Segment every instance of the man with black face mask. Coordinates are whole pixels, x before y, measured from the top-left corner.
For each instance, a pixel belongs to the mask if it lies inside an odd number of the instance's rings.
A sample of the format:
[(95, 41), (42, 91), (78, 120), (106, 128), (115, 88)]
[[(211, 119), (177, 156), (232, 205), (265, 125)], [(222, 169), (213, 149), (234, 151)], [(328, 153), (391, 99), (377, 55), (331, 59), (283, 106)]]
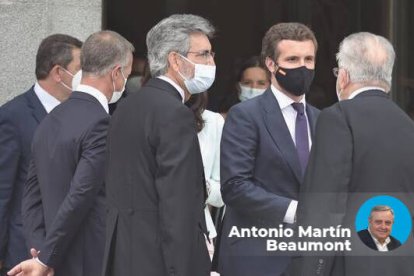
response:
[(305, 102), (305, 95), (309, 90), (314, 75), (315, 59), (317, 43), (313, 32), (303, 24), (295, 23), (281, 23), (271, 27), (264, 37), (262, 47), (262, 59), (271, 74), (271, 86), (261, 95), (236, 105), (229, 111), (224, 128), (221, 145), (221, 165), (222, 193), (224, 201), (227, 206), (221, 236), (218, 269), (221, 275), (258, 275), (284, 275), (290, 260), (289, 256), (269, 256), (266, 251), (266, 239), (254, 238), (240, 238), (234, 235), (235, 228), (276, 228), (284, 224), (285, 228), (294, 223), (299, 189), (302, 182), (312, 141), (312, 134), (319, 111)]

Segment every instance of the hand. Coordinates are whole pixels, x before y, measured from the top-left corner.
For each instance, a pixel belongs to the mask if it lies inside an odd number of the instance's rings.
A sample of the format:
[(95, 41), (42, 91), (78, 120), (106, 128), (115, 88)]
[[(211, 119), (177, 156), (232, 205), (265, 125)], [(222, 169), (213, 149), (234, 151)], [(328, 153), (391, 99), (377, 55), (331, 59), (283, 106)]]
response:
[(54, 275), (54, 271), (52, 268), (46, 267), (42, 265), (34, 259), (32, 259), (24, 261), (17, 265), (7, 273), (7, 275), (12, 276), (52, 276)]
[(40, 252), (40, 251), (35, 250), (37, 249), (31, 248), (30, 251), (30, 253), (33, 258), (37, 258)]

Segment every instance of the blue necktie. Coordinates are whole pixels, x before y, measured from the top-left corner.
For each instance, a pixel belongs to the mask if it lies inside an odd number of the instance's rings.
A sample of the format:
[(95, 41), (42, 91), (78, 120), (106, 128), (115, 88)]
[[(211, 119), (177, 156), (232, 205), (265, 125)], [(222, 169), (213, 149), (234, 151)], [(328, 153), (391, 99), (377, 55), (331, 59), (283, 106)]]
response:
[(308, 162), (309, 154), (309, 144), (308, 135), (307, 120), (305, 115), (303, 103), (292, 103), (293, 108), (296, 110), (297, 114), (296, 118), (295, 131), (295, 139), (296, 147), (303, 174), (304, 174)]

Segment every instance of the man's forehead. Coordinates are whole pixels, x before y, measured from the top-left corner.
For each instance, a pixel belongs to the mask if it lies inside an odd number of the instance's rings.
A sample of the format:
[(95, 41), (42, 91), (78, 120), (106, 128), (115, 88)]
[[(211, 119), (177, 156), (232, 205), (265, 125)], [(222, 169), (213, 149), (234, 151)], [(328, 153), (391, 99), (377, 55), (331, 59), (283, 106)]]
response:
[(194, 50), (198, 51), (199, 50), (211, 50), (211, 44), (208, 38), (205, 34), (199, 33), (194, 33), (190, 35), (190, 50), (194, 51)]
[(391, 211), (387, 210), (388, 211), (376, 211), (372, 212), (372, 217), (375, 219), (392, 219), (393, 217), (393, 213), (392, 215)]
[(287, 55), (310, 55), (314, 56), (315, 54), (315, 46), (312, 40), (296, 41), (298, 40), (288, 40), (284, 39), (279, 42), (277, 46), (280, 53), (282, 56), (282, 54)]

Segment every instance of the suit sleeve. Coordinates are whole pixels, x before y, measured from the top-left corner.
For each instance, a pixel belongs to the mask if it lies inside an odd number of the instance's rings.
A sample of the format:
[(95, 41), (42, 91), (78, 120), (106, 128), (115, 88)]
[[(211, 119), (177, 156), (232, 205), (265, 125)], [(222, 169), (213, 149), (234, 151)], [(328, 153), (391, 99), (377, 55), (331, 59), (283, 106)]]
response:
[[(319, 228), (341, 225), (343, 225), (343, 220), (347, 207), (348, 192), (351, 174), (353, 153), (352, 132), (339, 105), (332, 107), (320, 113), (316, 127), (316, 133), (300, 198), (298, 208), (298, 224), (306, 227), (310, 225)], [(330, 275), (334, 259), (333, 258), (334, 252), (330, 253), (325, 253), (323, 257), (305, 257), (300, 260), (299, 264), (302, 275)], [(318, 273), (316, 268), (321, 266), (323, 264), (323, 273)]]
[[(204, 205), (203, 198), (203, 179), (201, 157), (195, 126), (193, 114), (184, 105), (170, 110), (166, 110), (161, 118), (162, 122), (158, 129), (156, 148), (156, 161), (158, 166), (155, 178), (155, 184), (158, 195), (162, 250), (168, 275), (191, 275), (190, 269), (192, 260), (197, 258), (193, 256), (195, 244), (200, 237), (200, 219), (204, 219), (203, 214)], [(204, 237), (202, 239), (205, 245)]]
[(10, 210), (10, 204), (13, 193), (17, 175), (18, 173), (18, 166), (20, 153), (19, 138), (15, 127), (6, 114), (4, 109), (0, 108), (0, 183), (0, 260), (4, 260), (6, 252), (6, 248), (8, 243), (8, 230)]
[(217, 119), (215, 132), (214, 139), (215, 137), (214, 146), (215, 146), (213, 155), (214, 155), (213, 159), (213, 163), (211, 173), (211, 175), (205, 176), (210, 186), (210, 192), (206, 201), (206, 203), (211, 205), (215, 207), (221, 207), (225, 204), (222, 199), (220, 188), (220, 144), (224, 122), (224, 120), (221, 115), (217, 114)]
[(27, 181), (26, 181), (23, 192), (22, 207), (22, 217), (24, 233), (26, 239), (26, 243), (29, 248), (34, 248), (38, 251), (44, 242), (45, 236), (45, 227), (44, 220), (43, 207), (41, 197), (40, 187), (38, 181), (34, 162), (31, 160), (29, 165)]
[[(256, 124), (252, 120), (251, 116), (245, 111), (236, 106), (229, 111), (224, 127), (221, 144), (221, 169), (222, 193), (225, 204), (244, 214), (267, 222), (278, 223), (282, 223), (291, 199), (269, 192), (262, 188), (259, 183), (255, 183), (253, 178), (256, 161), (256, 152), (259, 145), (259, 135)], [(278, 183), (278, 185), (284, 185), (284, 183)], [(275, 182), (282, 180), (274, 179)], [(286, 183), (286, 185), (291, 185), (291, 183)]]
[[(352, 169), (352, 155), (353, 151), (352, 132), (346, 121), (345, 116), (341, 110), (339, 105), (321, 112), (316, 127), (315, 137), (310, 156), (304, 183), (301, 190), (301, 195), (299, 203), (299, 211), (298, 215), (302, 217), (304, 221), (309, 223), (318, 221), (331, 224), (334, 223), (341, 223), (346, 210), (347, 196)], [(318, 208), (319, 212), (314, 212), (315, 208)], [(317, 200), (319, 196), (323, 201)], [(329, 214), (330, 221), (327, 220)]]
[(105, 160), (106, 138), (109, 119), (107, 117), (94, 123), (91, 127), (80, 140), (82, 152), (71, 182), (70, 188), (57, 213), (48, 230), (44, 244), (40, 250), (39, 259), (48, 266), (54, 268), (65, 258), (70, 258), (70, 256), (66, 256), (66, 251), (71, 242), (94, 203), (99, 191), (103, 188), (103, 184)]

